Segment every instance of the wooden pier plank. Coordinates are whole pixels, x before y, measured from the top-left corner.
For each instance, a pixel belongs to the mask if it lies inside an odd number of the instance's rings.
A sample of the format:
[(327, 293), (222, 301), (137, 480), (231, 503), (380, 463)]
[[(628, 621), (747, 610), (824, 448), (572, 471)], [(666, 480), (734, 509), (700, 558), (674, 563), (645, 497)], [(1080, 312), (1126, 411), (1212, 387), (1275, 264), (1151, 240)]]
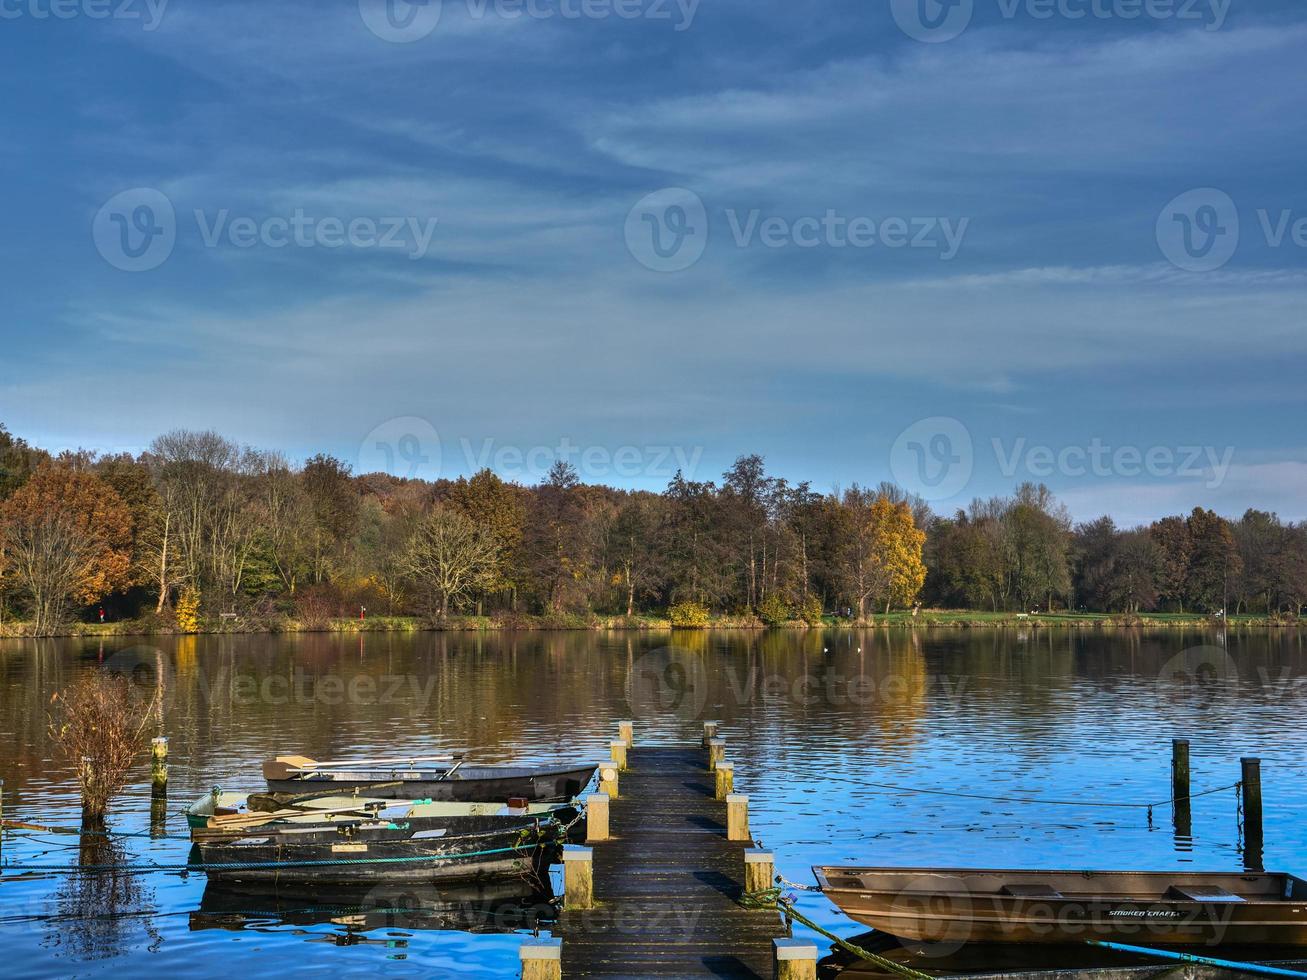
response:
[(726, 840), (726, 804), (715, 799), (714, 775), (707, 770), (707, 753), (698, 747), (649, 747), (629, 750), (629, 770), (620, 774), (620, 796), (611, 803), (611, 840), (594, 845), (595, 910), (562, 912), (556, 933), (563, 939), (562, 965), (564, 978), (717, 978), (721, 980), (766, 980), (772, 973), (772, 939), (788, 934), (778, 914), (744, 910), (737, 904), (743, 882), (743, 851), (753, 844)]

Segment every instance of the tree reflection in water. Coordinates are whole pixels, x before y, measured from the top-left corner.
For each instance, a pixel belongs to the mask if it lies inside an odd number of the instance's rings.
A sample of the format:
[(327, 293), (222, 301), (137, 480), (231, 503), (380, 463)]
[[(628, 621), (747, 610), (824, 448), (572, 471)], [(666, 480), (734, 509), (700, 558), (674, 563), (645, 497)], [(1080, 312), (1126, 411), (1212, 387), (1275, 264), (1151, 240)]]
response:
[(58, 955), (84, 960), (103, 960), (126, 953), (143, 934), (152, 952), (162, 939), (150, 917), (154, 912), (154, 889), (144, 884), (140, 875), (129, 870), (132, 859), (119, 842), (102, 831), (84, 825), (77, 849), (80, 867), (88, 870), (70, 874), (53, 897), (58, 913), (43, 944)]

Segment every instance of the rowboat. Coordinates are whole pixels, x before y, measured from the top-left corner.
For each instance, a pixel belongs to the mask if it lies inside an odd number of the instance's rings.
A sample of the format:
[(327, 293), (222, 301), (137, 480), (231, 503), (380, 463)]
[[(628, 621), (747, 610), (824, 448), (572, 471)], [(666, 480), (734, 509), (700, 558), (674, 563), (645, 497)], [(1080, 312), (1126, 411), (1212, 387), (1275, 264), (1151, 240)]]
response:
[(537, 882), (567, 837), (569, 825), (579, 824), (577, 809), (569, 805), (541, 804), (455, 803), (399, 801), (353, 797), (326, 797), (271, 811), (249, 808), (247, 798), (218, 792), (197, 800), (188, 810), (193, 845), (192, 866), (207, 873), (210, 880), (236, 884), (305, 882), (326, 886), (348, 886), (392, 882), (434, 883), (477, 882), (516, 877)]
[(1307, 946), (1307, 881), (1285, 873), (1246, 873), (981, 870), (902, 868), (815, 867), (819, 887), (845, 914), (857, 921), (896, 937), (957, 948), (966, 943), (1068, 943), (1092, 940), (1186, 946), (1244, 945)]
[(310, 792), (363, 792), (370, 796), (394, 799), (428, 798), (435, 801), (466, 802), (520, 798), (533, 802), (565, 802), (575, 798), (594, 775), (596, 765), (572, 763), (546, 767), (515, 765), (470, 765), (460, 756), (437, 756), (422, 758), (320, 762), (301, 756), (282, 756), (263, 764), (263, 773), (269, 793), (279, 796), (301, 795)]

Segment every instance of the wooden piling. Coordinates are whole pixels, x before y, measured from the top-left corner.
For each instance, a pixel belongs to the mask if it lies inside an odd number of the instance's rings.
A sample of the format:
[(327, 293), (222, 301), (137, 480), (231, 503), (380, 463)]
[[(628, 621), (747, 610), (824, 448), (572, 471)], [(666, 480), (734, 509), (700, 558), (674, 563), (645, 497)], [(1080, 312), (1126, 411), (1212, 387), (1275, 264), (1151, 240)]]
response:
[(1192, 816), (1190, 782), (1190, 744), (1188, 739), (1172, 739), (1172, 783), (1173, 817), (1175, 833), (1178, 837), (1192, 837)]
[(599, 767), (599, 792), (606, 795), (611, 799), (617, 799), (619, 795), (619, 771), (616, 765), (608, 762)]
[(1241, 794), (1244, 819), (1244, 862), (1246, 870), (1260, 872), (1264, 870), (1263, 806), (1261, 768), (1260, 758), (1241, 758)]
[(607, 842), (610, 838), (610, 797), (602, 792), (586, 796), (586, 813), (587, 843)]
[(152, 739), (151, 746), (151, 778), (153, 790), (157, 793), (166, 793), (168, 778), (168, 768), (167, 764), (168, 752), (168, 740), (165, 736)]
[(623, 740), (619, 740), (610, 742), (610, 753), (612, 762), (619, 770), (624, 771), (628, 768), (628, 748), (627, 743)]
[(633, 721), (623, 721), (619, 723), (619, 736), (626, 744), (630, 748), (634, 747), (633, 727), (634, 725)]
[(708, 744), (708, 771), (713, 772), (717, 763), (725, 760), (725, 740), (721, 738), (712, 738)]
[(744, 852), (745, 871), (744, 884), (744, 894), (750, 894), (765, 891), (773, 887), (775, 872), (774, 852), (760, 849), (749, 849)]
[(748, 795), (733, 794), (726, 797), (727, 811), (727, 839), (731, 841), (750, 841), (748, 819)]
[(714, 721), (704, 721), (703, 726), (704, 732), (702, 738), (702, 744), (705, 749), (708, 747), (711, 740), (717, 738), (719, 723)]
[(526, 940), (520, 948), (521, 976), (523, 980), (562, 980), (561, 962), (561, 939), (532, 938)]
[(781, 938), (773, 940), (774, 952), (774, 980), (817, 980), (817, 948), (814, 944), (801, 940), (786, 938)]
[(715, 767), (715, 798), (720, 801), (724, 801), (734, 793), (734, 764), (725, 762), (718, 762)]
[(594, 909), (593, 848), (566, 845), (563, 850), (565, 897), (565, 909), (569, 911)]

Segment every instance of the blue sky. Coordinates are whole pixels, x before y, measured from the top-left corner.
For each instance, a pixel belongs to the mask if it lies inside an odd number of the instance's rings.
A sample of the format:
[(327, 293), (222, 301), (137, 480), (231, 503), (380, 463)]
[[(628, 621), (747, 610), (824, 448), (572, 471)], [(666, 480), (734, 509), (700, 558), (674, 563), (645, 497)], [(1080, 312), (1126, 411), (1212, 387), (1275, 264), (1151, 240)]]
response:
[(1292, 0), (859, 0), (822, 3), (718, 0), (450, 0), (412, 8), (403, 1), (54, 0), (0, 0), (2, 271), (0, 421), (43, 446), (138, 450), (169, 427), (203, 427), (296, 457), (326, 449), (356, 465), (455, 476), (488, 461), (506, 475), (532, 482), (560, 447), (591, 481), (660, 489), (679, 462), (700, 479), (715, 478), (738, 452), (762, 452), (773, 470), (819, 488), (897, 478), (945, 511), (1031, 478), (1048, 482), (1081, 518), (1108, 511), (1127, 523), (1201, 505), (1234, 515), (1253, 504), (1307, 519), (1303, 370), (1307, 363), (1306, 11)]

